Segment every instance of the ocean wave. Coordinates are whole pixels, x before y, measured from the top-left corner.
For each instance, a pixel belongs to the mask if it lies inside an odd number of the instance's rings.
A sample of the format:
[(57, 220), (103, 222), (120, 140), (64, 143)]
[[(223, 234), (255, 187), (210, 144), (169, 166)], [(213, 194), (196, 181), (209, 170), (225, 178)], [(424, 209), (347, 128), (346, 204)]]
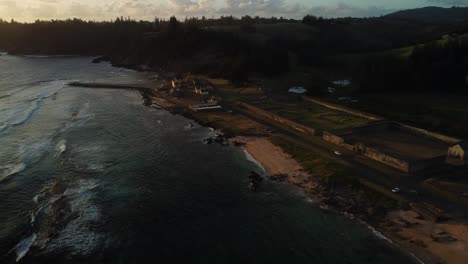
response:
[(69, 254), (76, 255), (87, 255), (94, 251), (105, 236), (92, 230), (92, 226), (100, 219), (101, 214), (98, 208), (93, 201), (94, 194), (93, 190), (99, 186), (98, 182), (93, 179), (79, 179), (71, 184), (64, 192), (62, 196), (66, 203), (67, 210), (71, 217), (65, 217), (68, 221), (55, 237), (49, 240), (44, 252), (57, 252), (65, 251)]
[(17, 252), (17, 256), (24, 257), (32, 246), (39, 253), (55, 253), (60, 252), (73, 255), (86, 255), (94, 251), (104, 238), (104, 234), (93, 231), (93, 225), (98, 222), (101, 217), (100, 209), (94, 204), (94, 191), (99, 185), (96, 179), (89, 178), (76, 180), (70, 181), (70, 179), (52, 180), (33, 198), (37, 205), (36, 209), (32, 211), (30, 223), (31, 224), (30, 235), (27, 239), (24, 239), (14, 248), (9, 252)]
[(33, 114), (39, 107), (39, 102), (33, 100), (27, 109), (15, 109), (13, 110), (18, 110), (20, 111), (14, 113), (10, 112), (9, 119), (5, 121), (0, 123), (0, 133), (1, 133), (9, 128), (16, 126), (18, 126), (24, 124)]
[(1, 182), (6, 179), (10, 176), (14, 175), (21, 172), (26, 168), (26, 164), (21, 162), (22, 163), (11, 164), (0, 166), (0, 182)]
[(59, 133), (63, 133), (65, 132), (72, 127), (81, 126), (83, 125), (94, 117), (94, 116), (95, 115), (90, 112), (90, 103), (89, 101), (85, 103), (78, 109), (73, 110), (72, 114), (71, 119), (70, 121), (66, 123), (62, 129), (60, 129)]
[(39, 109), (43, 101), (44, 100), (55, 94), (65, 87), (65, 81), (61, 80), (56, 80), (52, 81), (45, 81), (37, 82), (33, 85), (28, 86), (29, 89), (21, 89), (14, 93), (8, 95), (8, 101), (3, 101), (0, 107), (0, 134), (12, 127), (18, 126), (23, 124), (30, 119), (35, 112)]

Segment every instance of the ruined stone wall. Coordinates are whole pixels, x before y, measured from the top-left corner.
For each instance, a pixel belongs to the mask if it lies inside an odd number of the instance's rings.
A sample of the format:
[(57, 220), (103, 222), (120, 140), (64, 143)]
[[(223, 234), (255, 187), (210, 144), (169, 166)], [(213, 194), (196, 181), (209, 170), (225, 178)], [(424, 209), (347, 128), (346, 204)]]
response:
[(239, 103), (239, 105), (248, 110), (262, 117), (276, 122), (286, 126), (294, 130), (306, 135), (313, 136), (315, 135), (315, 129), (303, 125), (282, 117), (249, 104), (245, 103)]
[(365, 149), (364, 156), (373, 160), (379, 161), (380, 162), (397, 169), (406, 173), (410, 173), (410, 162), (406, 161), (396, 158), (389, 156), (377, 150), (372, 148), (366, 147)]
[(344, 144), (344, 138), (340, 136), (336, 135), (326, 131), (324, 131), (323, 134), (322, 138), (323, 140), (331, 143), (336, 145), (340, 145)]
[(408, 174), (411, 170), (411, 166), (410, 162), (393, 157), (381, 152), (380, 151), (366, 146), (362, 144), (353, 145), (346, 142), (343, 135), (337, 135), (330, 132), (325, 131), (322, 138), (326, 141), (346, 148), (364, 156), (368, 158), (382, 163), (404, 172)]

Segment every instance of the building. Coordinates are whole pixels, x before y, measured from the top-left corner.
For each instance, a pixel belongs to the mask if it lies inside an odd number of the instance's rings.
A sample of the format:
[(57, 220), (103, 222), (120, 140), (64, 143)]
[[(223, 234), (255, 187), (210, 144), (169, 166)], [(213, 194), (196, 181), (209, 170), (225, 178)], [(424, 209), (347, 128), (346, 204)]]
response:
[(384, 121), (375, 121), (363, 126), (333, 131), (326, 131), (322, 134), (324, 140), (348, 149), (358, 154), (406, 173), (415, 173), (429, 169), (435, 169), (444, 165), (447, 157), (447, 150), (450, 145), (451, 139), (445, 136), (421, 129), (408, 126), (400, 123), (382, 120)]
[(468, 152), (467, 154), (468, 148), (468, 141), (464, 141), (450, 147), (448, 150), (448, 156), (449, 158), (458, 159), (464, 161), (468, 160)]
[(343, 86), (347, 86), (351, 85), (352, 81), (351, 83), (351, 80), (339, 80), (331, 82), (335, 85), (341, 86), (345, 87)]

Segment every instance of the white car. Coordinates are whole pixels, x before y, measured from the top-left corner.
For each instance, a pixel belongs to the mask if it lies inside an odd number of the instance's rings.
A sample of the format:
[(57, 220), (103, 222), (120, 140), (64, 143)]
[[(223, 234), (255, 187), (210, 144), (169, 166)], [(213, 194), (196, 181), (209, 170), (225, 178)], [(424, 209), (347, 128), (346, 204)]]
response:
[(338, 156), (341, 156), (343, 154), (339, 151), (334, 151), (334, 154)]
[(392, 192), (394, 193), (398, 193), (402, 190), (398, 187), (397, 187), (393, 189), (392, 188)]

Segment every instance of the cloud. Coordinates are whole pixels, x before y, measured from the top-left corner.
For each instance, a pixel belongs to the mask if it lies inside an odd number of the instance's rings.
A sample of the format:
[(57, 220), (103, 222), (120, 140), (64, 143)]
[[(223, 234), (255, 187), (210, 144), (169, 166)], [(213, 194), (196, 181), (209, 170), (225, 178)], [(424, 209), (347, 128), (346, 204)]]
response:
[(429, 4), (430, 3), (447, 6), (467, 6), (468, 4), (468, 0), (428, 0)]
[[(90, 20), (109, 20), (119, 16), (129, 16), (137, 19), (152, 20), (155, 16), (166, 18), (172, 15), (180, 17), (204, 16), (215, 17), (226, 15), (242, 16), (247, 14), (253, 16), (280, 16), (292, 18), (300, 18), (307, 14), (313, 14), (318, 16), (331, 17), (356, 16), (377, 16), (394, 11), (379, 7), (360, 7), (344, 3), (315, 5), (307, 1), (291, 0), (98, 0), (0, 0), (0, 16), (6, 19), (13, 18), (18, 20), (53, 19), (63, 19), (73, 17), (77, 17)], [(448, 1), (460, 1), (467, 2), (468, 0), (444, 0)], [(427, 0), (431, 1), (445, 1), (443, 0)]]
[(0, 1), (0, 17), (2, 14), (3, 13), (11, 15), (8, 17), (16, 17), (21, 16), (23, 12), (22, 8), (17, 5), (16, 1), (10, 0), (2, 0), (4, 1)]
[(374, 6), (364, 7), (360, 7), (347, 4), (342, 2), (343, 3), (338, 3), (334, 5), (324, 6), (318, 6), (310, 8), (308, 13), (318, 16), (329, 17), (367, 17), (384, 15), (393, 12), (397, 10), (393, 9), (389, 9), (381, 7)]

